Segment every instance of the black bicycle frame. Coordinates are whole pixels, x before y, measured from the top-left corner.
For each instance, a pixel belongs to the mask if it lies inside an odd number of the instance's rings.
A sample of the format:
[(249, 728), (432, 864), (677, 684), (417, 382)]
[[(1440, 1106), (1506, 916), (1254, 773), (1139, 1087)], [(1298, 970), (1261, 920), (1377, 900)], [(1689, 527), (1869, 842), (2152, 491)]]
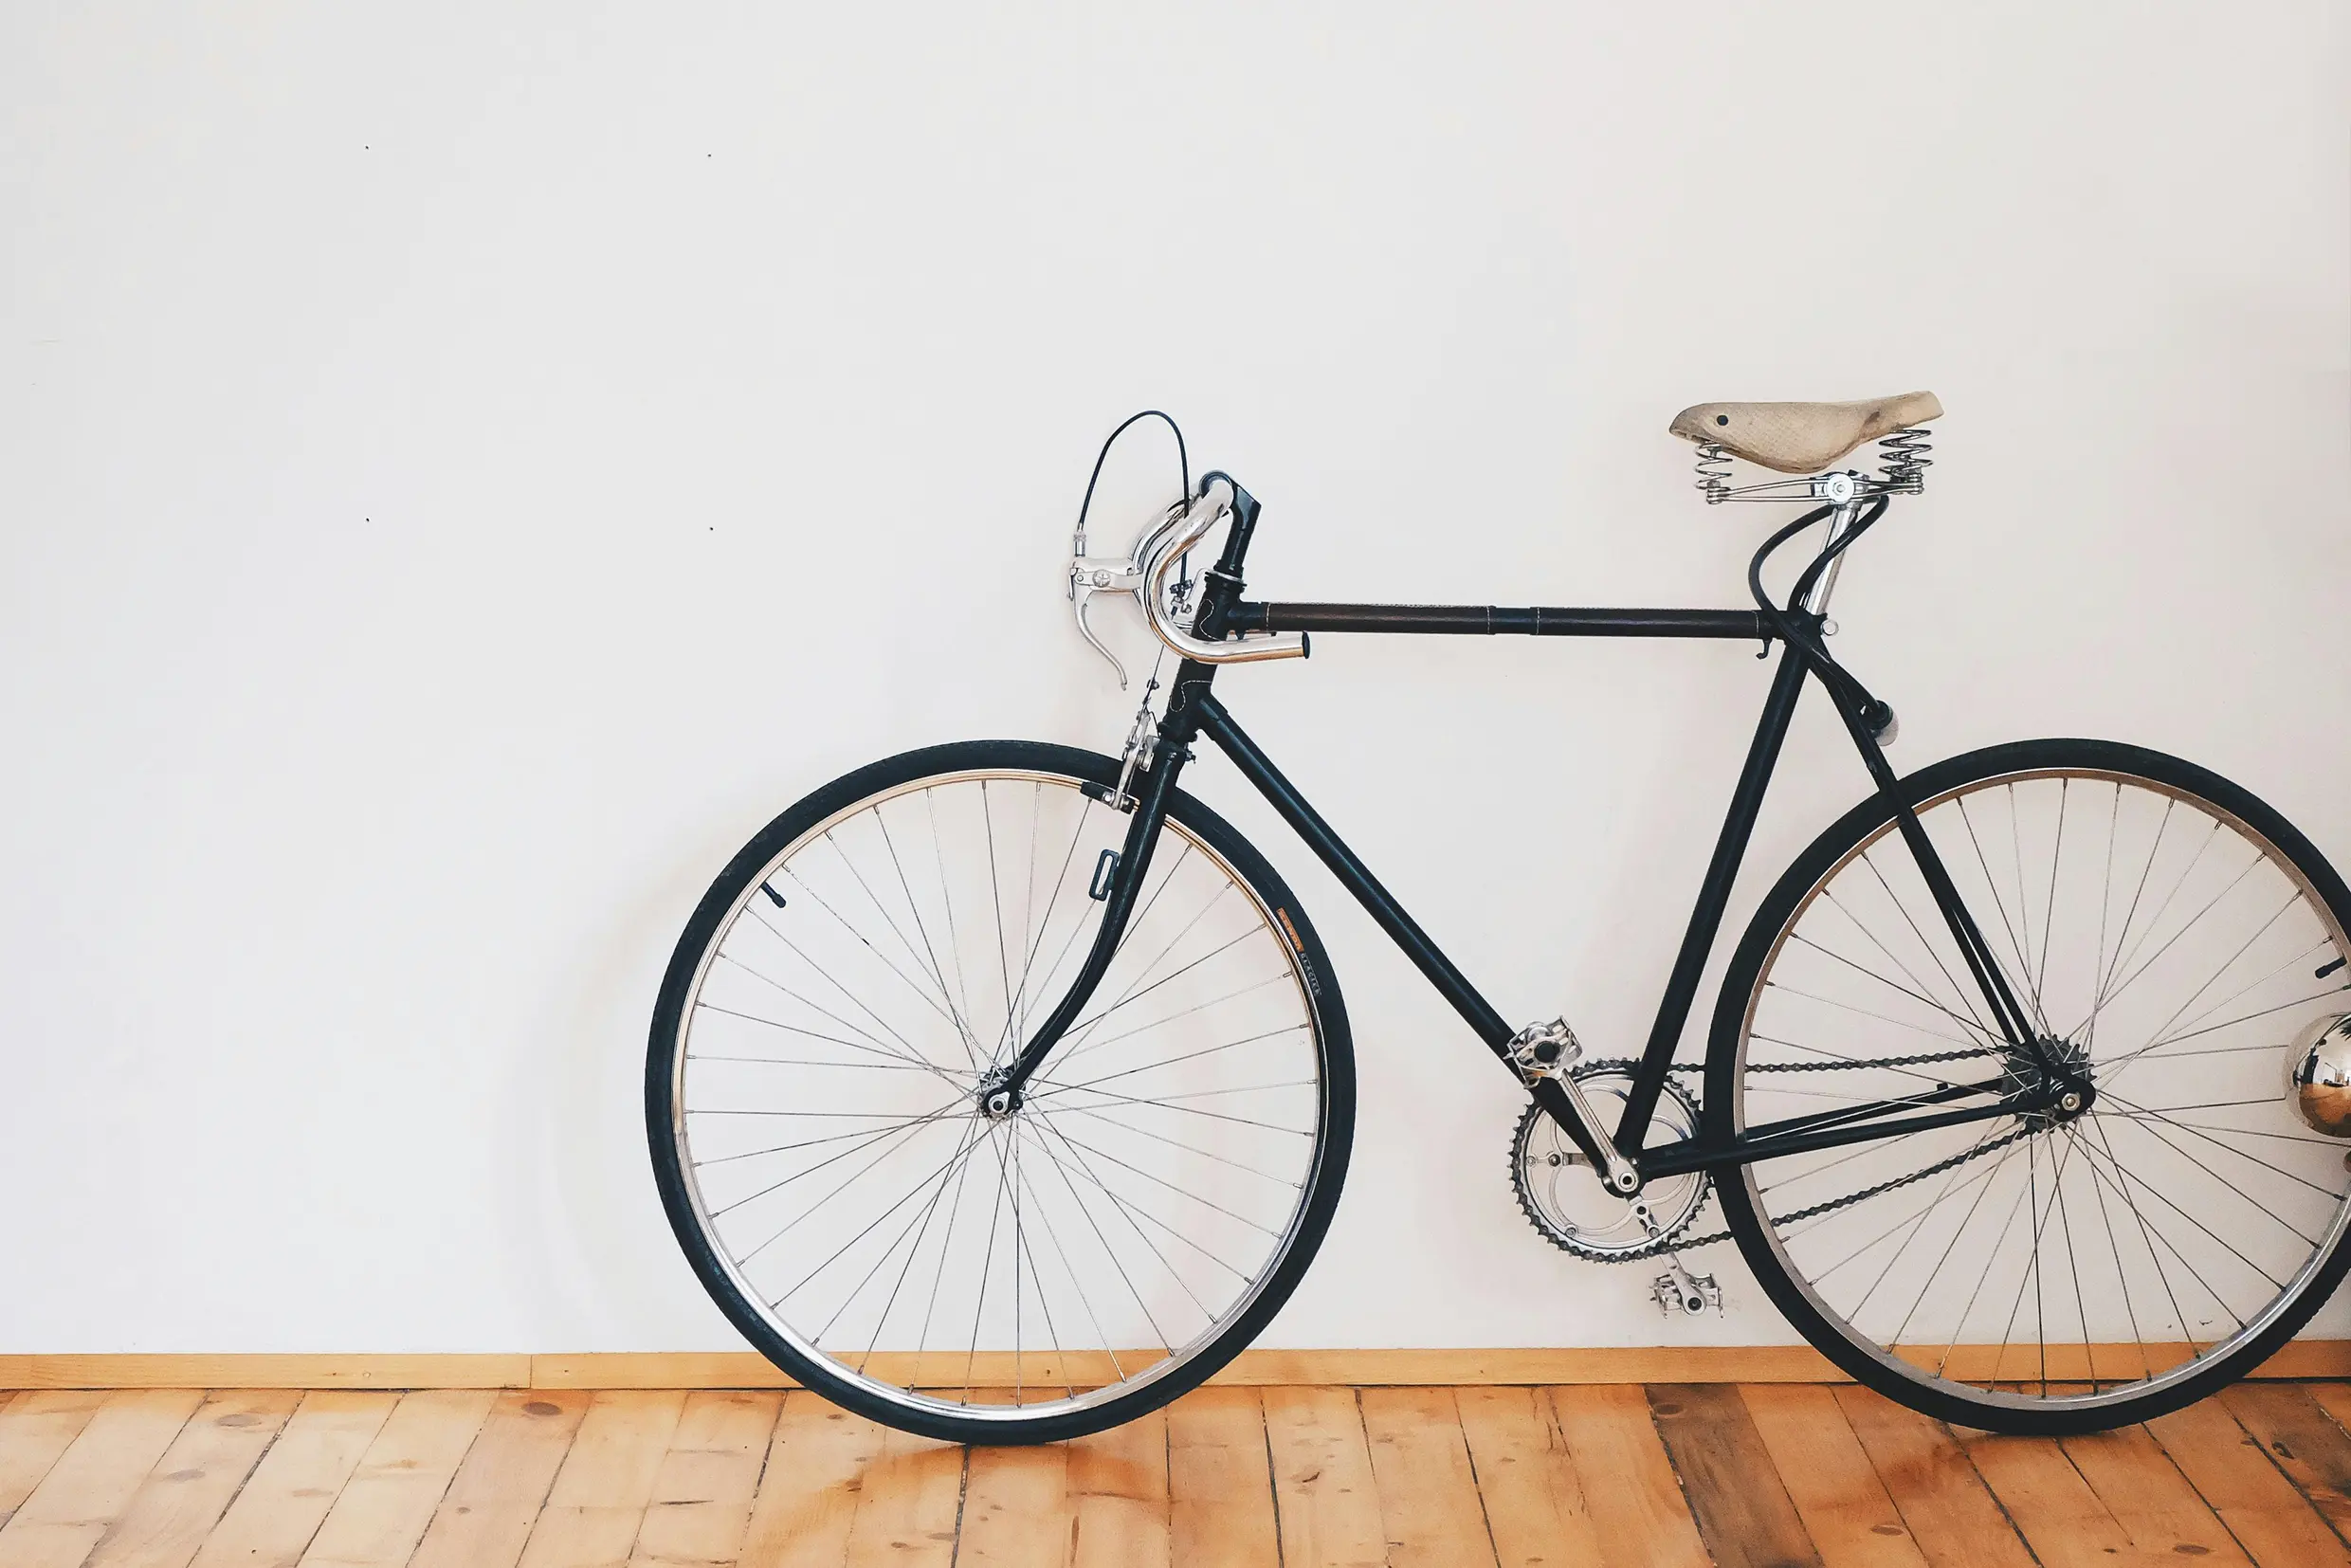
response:
[[(2048, 1055), (1911, 808), (1902, 800), (1877, 738), (1885, 710), (1821, 646), (1821, 618), (1798, 608), (1826, 564), (1878, 516), (1875, 510), (1821, 552), (1781, 609), (1761, 592), (1759, 567), (1773, 549), (1828, 513), (1825, 508), (1780, 530), (1755, 557), (1756, 610), (1569, 608), (1247, 602), (1240, 574), (1259, 504), (1237, 485), (1233, 520), (1219, 562), (1203, 576), (1195, 632), (1207, 638), (1282, 631), (1722, 639), (1783, 644), (1768, 694), (1627, 1097), (1613, 1142), (1645, 1180), (2049, 1108), (2063, 1091), (2082, 1086)], [(1829, 690), (2009, 1046), (2040, 1060), (2035, 1089), (2020, 1089), (2013, 1076), (1747, 1128), (1729, 1143), (1693, 1140), (1649, 1148), (1644, 1143), (1808, 674)], [(1524, 1071), (1513, 1051), (1517, 1033), (1211, 693), (1216, 666), (1186, 659), (1176, 675), (1154, 755), (1134, 796), (1114, 802), (1133, 811), (1093, 949), (1067, 994), (993, 1087), (1015, 1100), (1107, 971), (1133, 910), (1177, 778), (1200, 735), (1214, 742), (1597, 1168), (1602, 1162), (1557, 1079)], [(1925, 1108), (1983, 1095), (1991, 1102), (1932, 1111)]]

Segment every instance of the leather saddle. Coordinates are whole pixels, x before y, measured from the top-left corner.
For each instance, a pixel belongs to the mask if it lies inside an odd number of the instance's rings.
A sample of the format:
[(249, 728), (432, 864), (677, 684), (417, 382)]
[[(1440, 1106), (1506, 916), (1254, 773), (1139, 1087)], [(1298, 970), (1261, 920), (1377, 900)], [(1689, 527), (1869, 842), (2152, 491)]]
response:
[(1865, 443), (1941, 418), (1943, 409), (1932, 392), (1917, 392), (1886, 397), (1847, 402), (1722, 402), (1696, 405), (1679, 412), (1668, 427), (1671, 433), (1696, 443), (1719, 445), (1733, 455), (1783, 473), (1809, 474), (1824, 469)]

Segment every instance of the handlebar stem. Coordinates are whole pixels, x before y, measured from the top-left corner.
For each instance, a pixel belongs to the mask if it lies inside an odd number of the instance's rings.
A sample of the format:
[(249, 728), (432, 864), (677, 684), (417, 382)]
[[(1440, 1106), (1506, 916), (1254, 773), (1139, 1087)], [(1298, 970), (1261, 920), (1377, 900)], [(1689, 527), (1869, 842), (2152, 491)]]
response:
[[(1230, 638), (1222, 635), (1224, 618), (1242, 589), (1238, 567), (1245, 555), (1259, 505), (1224, 474), (1212, 473), (1204, 480), (1200, 493), (1182, 513), (1151, 530), (1137, 552), (1142, 578), (1138, 593), (1151, 629), (1164, 646), (1180, 656), (1208, 665), (1306, 656), (1308, 649), (1303, 634), (1286, 633)], [(1195, 614), (1192, 629), (1177, 624), (1166, 609), (1164, 582), (1176, 564), (1228, 516), (1233, 523), (1217, 566), (1204, 576), (1202, 614)]]

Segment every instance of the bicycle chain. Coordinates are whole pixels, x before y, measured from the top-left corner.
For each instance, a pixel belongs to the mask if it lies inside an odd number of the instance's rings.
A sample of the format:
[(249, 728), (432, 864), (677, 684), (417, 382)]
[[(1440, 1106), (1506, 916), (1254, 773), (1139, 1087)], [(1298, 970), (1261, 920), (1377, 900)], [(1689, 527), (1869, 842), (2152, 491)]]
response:
[[(2020, 1129), (1904, 1176), (1775, 1218), (1773, 1224), (1786, 1226), (1846, 1208), (1945, 1172), (2032, 1135), (2033, 1128)], [(1753, 1065), (1744, 1069), (1751, 1072), (1843, 1071), (1863, 1068), (1898, 1068), (2001, 1054), (1992, 1048), (1974, 1048), (1960, 1050), (1889, 1058), (1816, 1063), (1773, 1063)], [(1653, 1251), (1597, 1261), (1617, 1262), (1644, 1261), (1661, 1251), (1689, 1250), (1734, 1239), (1732, 1231), (1724, 1230), (1693, 1238), (1668, 1237)], [(1704, 1071), (1704, 1063), (1674, 1063), (1669, 1070), (1686, 1073)], [(1613, 1060), (1590, 1064), (1591, 1067), (1634, 1067), (1633, 1062)]]
[[(1856, 1204), (1941, 1173), (1996, 1151), (2034, 1134), (2035, 1129), (2022, 1128), (1920, 1170), (1837, 1199), (1831, 1200), (1773, 1218), (1775, 1226), (1787, 1226)], [(1727, 1230), (1675, 1244), (1678, 1249), (1694, 1249), (1734, 1238)]]
[[(1995, 1048), (1971, 1048), (1960, 1050), (1878, 1059), (1858, 1059), (1818, 1063), (1797, 1062), (1754, 1064), (1747, 1067), (1745, 1071), (1758, 1073), (1801, 1071), (1842, 1071), (1867, 1067), (1895, 1068), (2000, 1054)], [(1704, 1064), (1671, 1064), (1671, 1070), (1683, 1072), (1703, 1072)]]

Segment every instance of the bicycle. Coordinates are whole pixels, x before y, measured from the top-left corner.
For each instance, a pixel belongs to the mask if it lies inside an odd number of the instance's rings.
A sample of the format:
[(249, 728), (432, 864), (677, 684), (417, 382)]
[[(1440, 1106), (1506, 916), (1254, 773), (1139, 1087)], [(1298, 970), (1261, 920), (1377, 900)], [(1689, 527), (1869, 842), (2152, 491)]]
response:
[[(1669, 427), (1697, 444), (1704, 500), (1806, 503), (1751, 558), (1751, 609), (1619, 609), (1272, 602), (1246, 598), (1244, 570), (1261, 504), (1221, 471), (1193, 483), (1178, 430), (1178, 497), (1121, 557), (1090, 555), (1081, 505), (1068, 586), (1081, 633), (1116, 665), (1086, 614), (1099, 595), (1131, 595), (1176, 667), (1158, 707), (1156, 669), (1120, 757), (1011, 739), (932, 746), (857, 769), (776, 816), (722, 871), (683, 931), (660, 992), (645, 1082), (648, 1137), (665, 1207), (692, 1267), (731, 1322), (782, 1370), (850, 1410), (934, 1438), (1003, 1444), (1077, 1436), (1157, 1409), (1228, 1363), (1285, 1302), (1322, 1240), (1348, 1165), (1357, 1088), (1347, 1012), (1329, 958), (1296, 896), (1254, 847), (1177, 783), (1204, 737), (1229, 758), (1442, 995), (1530, 1099), (1513, 1140), (1512, 1182), (1536, 1229), (1577, 1258), (1665, 1262), (1660, 1302), (1696, 1312), (1716, 1296), (1679, 1253), (1729, 1238), (1775, 1305), (1838, 1370), (1925, 1414), (1996, 1431), (2070, 1434), (2148, 1419), (2243, 1377), (2305, 1322), (2351, 1267), (2351, 1029), (2342, 1009), (2351, 894), (2312, 844), (2251, 793), (2192, 763), (2121, 743), (2061, 738), (1992, 746), (1899, 775), (1886, 759), (1894, 711), (1828, 651), (1828, 608), (1850, 548), (1923, 483), (1937, 399), (1918, 393), (1860, 404), (1701, 404)], [(1562, 1018), (1514, 1028), (1238, 725), (1212, 685), (1223, 665), (1306, 657), (1314, 633), (1712, 638), (1780, 648), (1764, 704), (1645, 1045), (1633, 1059), (1591, 1058)], [(1868, 770), (1872, 792), (1821, 832), (1773, 884), (1730, 956), (1701, 1065), (1675, 1057), (1799, 694), (1824, 689)], [(1774, 554), (1815, 527), (1815, 554), (1777, 597), (1763, 583)], [(1195, 579), (1188, 561), (1223, 526), (1222, 552)], [(1733, 484), (1734, 458), (1779, 476)], [(1836, 465), (1874, 441), (1875, 471)]]

